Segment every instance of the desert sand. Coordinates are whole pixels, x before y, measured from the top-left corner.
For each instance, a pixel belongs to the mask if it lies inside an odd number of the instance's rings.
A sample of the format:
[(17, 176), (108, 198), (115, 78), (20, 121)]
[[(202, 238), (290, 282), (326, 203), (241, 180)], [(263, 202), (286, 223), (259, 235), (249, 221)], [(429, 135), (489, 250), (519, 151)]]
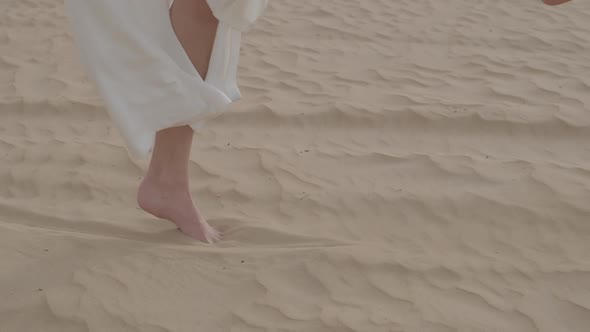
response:
[(145, 165), (130, 159), (78, 57), (61, 0), (3, 0), (0, 9), (0, 332), (140, 331), (145, 332), (284, 332), (497, 331), (590, 332), (590, 20), (590, 2), (580, 0), (561, 7), (543, 6), (540, 1), (435, 0), (391, 1), (334, 0), (272, 1), (261, 21), (245, 36), (239, 81), (244, 97), (196, 134), (191, 165), (192, 191), (209, 221), (223, 232), (223, 240), (214, 246), (196, 243), (177, 231), (172, 223), (153, 218), (138, 209), (134, 194)]

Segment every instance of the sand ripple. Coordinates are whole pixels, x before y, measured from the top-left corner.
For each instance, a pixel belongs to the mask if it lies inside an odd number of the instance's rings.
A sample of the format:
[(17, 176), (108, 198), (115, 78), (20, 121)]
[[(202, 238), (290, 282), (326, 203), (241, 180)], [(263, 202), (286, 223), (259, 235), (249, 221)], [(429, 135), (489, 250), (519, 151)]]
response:
[(133, 195), (143, 167), (130, 161), (119, 137), (77, 58), (60, 0), (6, 0), (0, 3), (0, 278), (0, 331), (142, 331), (154, 332), (213, 331), (254, 332), (271, 331), (448, 332), (452, 331), (585, 332), (590, 330), (590, 222), (590, 118), (587, 111), (590, 105), (590, 4), (581, 0), (560, 9), (543, 7), (535, 1), (393, 1), (377, 0), (271, 1), (267, 14), (245, 38), (240, 81), (245, 98), (197, 134), (190, 168), (195, 196), (213, 224), (225, 233), (224, 241), (215, 247), (194, 244), (167, 223), (147, 217), (137, 209)]

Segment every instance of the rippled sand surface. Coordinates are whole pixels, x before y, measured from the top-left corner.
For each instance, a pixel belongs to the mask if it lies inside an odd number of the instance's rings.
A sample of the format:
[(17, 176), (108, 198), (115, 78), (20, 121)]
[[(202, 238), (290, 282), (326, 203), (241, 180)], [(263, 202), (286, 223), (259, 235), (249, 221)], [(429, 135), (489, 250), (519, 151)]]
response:
[(60, 0), (3, 0), (0, 7), (0, 332), (76, 332), (80, 331), (211, 332), (390, 332), (511, 331), (590, 332), (590, 9), (590, 2), (580, 1), (554, 8), (540, 5), (540, 1), (428, 0), (400, 1), (371, 0), (273, 0), (261, 22), (245, 36), (240, 78), (244, 98), (196, 134), (191, 168), (194, 194), (211, 223), (224, 232), (224, 240), (216, 246), (195, 244), (174, 229), (173, 224), (150, 217), (138, 209), (134, 198), (143, 165), (131, 162), (79, 60)]

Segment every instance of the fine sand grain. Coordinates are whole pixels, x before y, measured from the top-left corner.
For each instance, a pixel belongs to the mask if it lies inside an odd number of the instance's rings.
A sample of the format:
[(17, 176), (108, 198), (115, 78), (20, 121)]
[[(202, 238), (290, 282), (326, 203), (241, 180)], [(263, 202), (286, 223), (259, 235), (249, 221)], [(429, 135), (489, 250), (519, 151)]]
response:
[(581, 0), (559, 7), (548, 7), (535, 0), (371, 0), (272, 0), (263, 19), (245, 36), (239, 81), (244, 98), (196, 134), (190, 170), (194, 194), (210, 222), (224, 233), (223, 241), (214, 247), (193, 242), (175, 229), (172, 223), (151, 218), (136, 207), (135, 193), (144, 165), (131, 161), (94, 88), (81, 65), (60, 0), (2, 0), (0, 12), (0, 332), (222, 332), (407, 332), (493, 331), (506, 332), (590, 332), (590, 19), (590, 2)]

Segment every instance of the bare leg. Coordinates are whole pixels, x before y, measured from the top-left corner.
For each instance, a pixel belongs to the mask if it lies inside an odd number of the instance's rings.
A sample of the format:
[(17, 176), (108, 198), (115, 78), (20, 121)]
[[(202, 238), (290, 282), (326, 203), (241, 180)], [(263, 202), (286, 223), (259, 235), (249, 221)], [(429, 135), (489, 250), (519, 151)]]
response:
[[(141, 208), (157, 217), (172, 221), (187, 235), (198, 240), (211, 243), (219, 239), (219, 234), (211, 227), (207, 223), (194, 203), (189, 190), (188, 164), (193, 136), (193, 130), (188, 126), (164, 129), (157, 133), (153, 154), (148, 171), (140, 186), (137, 199)], [(171, 13), (173, 27), (178, 38), (193, 64), (202, 77), (206, 76), (218, 22), (212, 14), (205, 0), (175, 0)]]
[(207, 0), (175, 0), (171, 10), (171, 15), (172, 25), (175, 32), (185, 51), (193, 64), (204, 79), (208, 70), (209, 62), (217, 29), (218, 21), (213, 15), (206, 1)]

